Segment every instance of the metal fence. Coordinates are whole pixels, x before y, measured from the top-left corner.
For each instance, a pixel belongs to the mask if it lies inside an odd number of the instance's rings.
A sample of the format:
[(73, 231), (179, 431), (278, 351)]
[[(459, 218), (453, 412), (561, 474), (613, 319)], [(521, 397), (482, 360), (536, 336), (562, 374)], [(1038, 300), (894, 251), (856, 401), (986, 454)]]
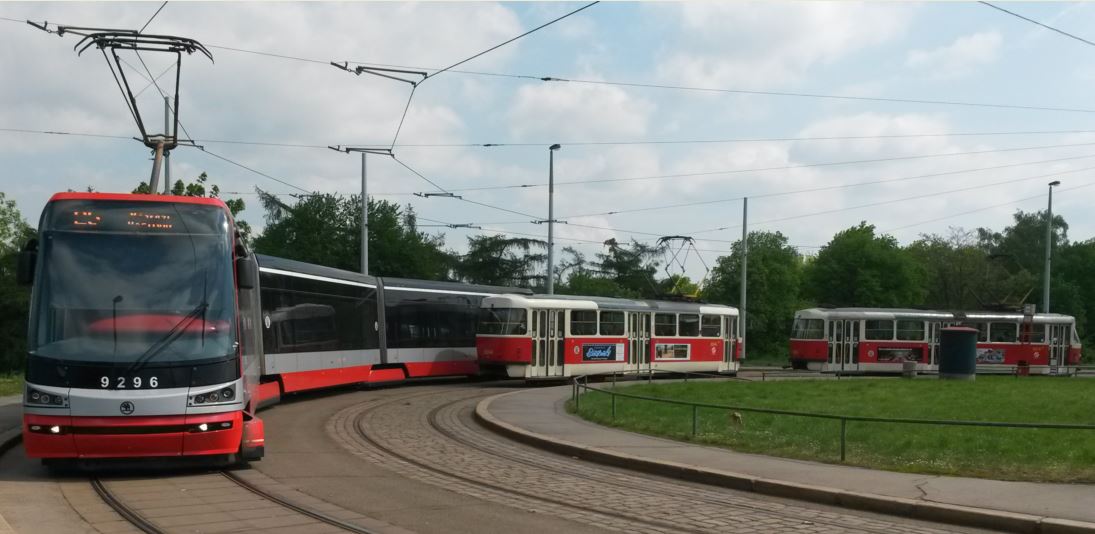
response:
[[(698, 417), (698, 410), (702, 408), (707, 409), (832, 420), (840, 422), (840, 461), (844, 462), (846, 458), (847, 426), (848, 422), (884, 423), (917, 425), (976, 427), (1039, 429), (1068, 430), (1095, 430), (1095, 425), (1054, 423), (1026, 423), (898, 418), (890, 418), (832, 414), (717, 404), (697, 403), (680, 400), (625, 393), (615, 391), (615, 382), (616, 374), (612, 374), (612, 389), (603, 389), (589, 385), (590, 375), (575, 377), (572, 382), (572, 399), (576, 412), (580, 414), (582, 394), (592, 392), (609, 395), (611, 399), (611, 417), (614, 422), (616, 415), (617, 398), (623, 398), (656, 402), (687, 407), (691, 407), (691, 436), (697, 435)], [(663, 373), (669, 375), (683, 375), (684, 382), (690, 378), (728, 378), (724, 375), (653, 370), (641, 373), (647, 376), (648, 380), (653, 380), (655, 373)]]

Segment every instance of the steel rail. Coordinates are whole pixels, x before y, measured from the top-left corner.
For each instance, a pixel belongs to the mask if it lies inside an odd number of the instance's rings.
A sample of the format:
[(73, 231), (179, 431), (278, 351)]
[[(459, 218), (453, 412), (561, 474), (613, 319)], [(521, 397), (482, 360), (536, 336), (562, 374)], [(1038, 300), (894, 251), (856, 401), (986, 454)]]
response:
[(378, 534), (378, 531), (339, 519), (328, 514), (311, 509), (295, 503), (267, 491), (242, 478), (230, 471), (222, 470), (220, 474), (238, 485), (262, 498), (276, 503), (284, 507), (322, 522), (347, 531), (362, 534)]

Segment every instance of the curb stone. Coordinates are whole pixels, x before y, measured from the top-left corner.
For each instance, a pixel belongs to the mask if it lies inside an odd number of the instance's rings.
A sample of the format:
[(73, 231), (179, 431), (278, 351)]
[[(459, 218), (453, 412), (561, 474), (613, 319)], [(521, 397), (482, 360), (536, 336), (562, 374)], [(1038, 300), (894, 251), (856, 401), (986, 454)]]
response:
[(489, 411), (494, 400), (524, 392), (515, 391), (488, 397), (477, 404), (475, 410), (476, 419), (493, 431), (520, 442), (549, 451), (603, 464), (694, 482), (763, 494), (922, 520), (1003, 531), (1037, 534), (1052, 534), (1095, 533), (1095, 523), (1009, 512), (897, 497), (855, 492), (830, 487), (816, 486), (750, 476), (744, 474), (699, 467), (627, 454), (559, 439), (526, 430), (500, 420)]

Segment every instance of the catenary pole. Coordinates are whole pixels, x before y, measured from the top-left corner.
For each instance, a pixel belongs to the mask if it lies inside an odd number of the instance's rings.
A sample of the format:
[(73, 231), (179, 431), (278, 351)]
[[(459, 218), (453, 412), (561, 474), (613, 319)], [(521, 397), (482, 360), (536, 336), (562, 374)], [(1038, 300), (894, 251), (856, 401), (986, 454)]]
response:
[(1043, 280), (1043, 313), (1050, 313), (1050, 289), (1051, 271), (1052, 223), (1053, 219), (1052, 204), (1052, 192), (1054, 187), (1060, 184), (1060, 181), (1053, 181), (1048, 184), (1048, 198), (1045, 247), (1045, 260)]
[[(164, 179), (163, 194), (169, 194), (171, 187), (171, 169), (169, 155), (170, 157), (170, 151), (164, 151)], [(164, 124), (165, 132), (170, 132), (170, 97), (164, 95)], [(155, 189), (150, 192), (155, 193)]]
[(741, 324), (740, 328), (741, 344), (741, 353), (740, 358), (744, 359), (746, 355), (747, 306), (747, 269), (748, 245), (747, 238), (748, 234), (747, 225), (748, 197), (743, 199), (742, 246), (741, 269), (740, 306), (740, 316)]
[(367, 152), (362, 151), (361, 154), (361, 222), (362, 226), (361, 239), (361, 273), (368, 276), (368, 208), (367, 185), (367, 171), (366, 164)]
[(554, 247), (553, 232), (555, 220), (554, 221), (553, 204), (554, 180), (553, 162), (554, 152), (562, 147), (558, 144), (554, 144), (549, 147), (549, 162), (548, 213), (548, 235), (547, 268), (546, 293), (550, 295), (554, 293), (554, 267), (553, 258)]

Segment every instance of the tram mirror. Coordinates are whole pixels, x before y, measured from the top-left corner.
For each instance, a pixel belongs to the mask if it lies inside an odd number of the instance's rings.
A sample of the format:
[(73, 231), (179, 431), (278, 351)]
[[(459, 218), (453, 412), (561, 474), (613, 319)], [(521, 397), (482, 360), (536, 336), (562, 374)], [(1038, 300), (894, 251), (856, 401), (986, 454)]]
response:
[(255, 268), (254, 261), (248, 257), (240, 257), (236, 259), (236, 270), (237, 284), (240, 289), (253, 289), (256, 284)]
[(23, 250), (18, 254), (17, 274), (17, 283), (21, 285), (31, 285), (33, 281), (36, 262), (36, 251), (30, 250)]

